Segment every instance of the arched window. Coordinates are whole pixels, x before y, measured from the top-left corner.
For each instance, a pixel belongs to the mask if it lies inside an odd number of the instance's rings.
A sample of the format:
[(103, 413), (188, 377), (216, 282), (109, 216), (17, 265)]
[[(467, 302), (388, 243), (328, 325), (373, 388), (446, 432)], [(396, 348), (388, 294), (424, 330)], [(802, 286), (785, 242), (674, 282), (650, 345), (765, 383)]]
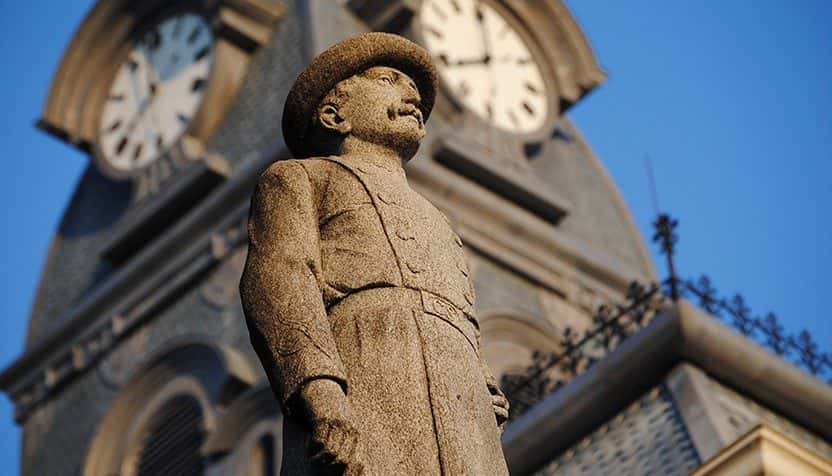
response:
[(504, 374), (518, 371), (527, 367), (532, 361), (532, 355), (533, 351), (554, 352), (559, 349), (559, 340), (556, 336), (556, 330), (545, 321), (513, 311), (494, 310), (484, 312), (480, 318), (481, 344), (483, 354), (491, 370), (499, 381)]
[[(247, 359), (235, 351), (215, 343), (180, 339), (149, 361), (120, 393), (100, 423), (96, 435), (89, 448), (83, 474), (87, 476), (130, 476), (248, 474), (241, 472), (216, 472), (215, 468), (222, 458), (237, 445), (238, 439), (228, 443), (228, 449), (221, 454), (213, 454), (207, 450), (210, 442), (219, 433), (227, 433), (219, 424), (227, 421), (228, 408), (234, 408), (236, 404), (258, 380)], [(263, 468), (269, 468), (269, 454), (264, 442)], [(270, 432), (271, 437), (279, 437), (281, 432)]]
[(179, 394), (169, 399), (151, 416), (140, 436), (140, 448), (133, 473), (139, 476), (150, 476), (166, 474), (187, 475), (202, 475), (204, 471), (204, 462), (200, 450), (205, 438), (205, 432), (202, 408), (195, 397), (185, 394)]

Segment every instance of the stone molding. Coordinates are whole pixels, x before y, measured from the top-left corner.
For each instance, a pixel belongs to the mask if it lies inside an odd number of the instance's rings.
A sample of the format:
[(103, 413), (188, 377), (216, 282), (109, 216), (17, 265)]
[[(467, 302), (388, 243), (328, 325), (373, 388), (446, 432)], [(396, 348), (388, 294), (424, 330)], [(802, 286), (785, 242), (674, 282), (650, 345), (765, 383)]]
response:
[[(200, 276), (225, 258), (230, 251), (246, 242), (247, 210), (247, 196), (262, 168), (276, 157), (284, 156), (281, 148), (256, 160), (250, 160), (239, 173), (220, 185), (216, 191), (190, 213), (151, 244), (140, 251), (133, 259), (69, 311), (65, 325), (46, 338), (37, 348), (30, 349), (0, 374), (0, 388), (7, 392), (15, 404), (15, 420), (21, 424), (33, 409), (54, 396), (62, 386), (89, 369), (128, 335), (153, 317)], [(138, 277), (142, 277), (139, 287), (134, 285)], [(225, 216), (218, 224), (217, 216)], [(229, 204), (238, 204), (229, 211)]]
[(795, 475), (820, 476), (832, 474), (832, 461), (811, 452), (786, 436), (764, 425), (759, 425), (718, 453), (692, 473), (691, 476), (754, 476), (758, 475), (785, 476)]
[(825, 439), (832, 440), (832, 388), (738, 334), (714, 318), (706, 315), (687, 301), (681, 300), (676, 304), (668, 307), (646, 327), (630, 338), (587, 371), (528, 411), (508, 427), (503, 437), (504, 449), (511, 474), (531, 474), (560, 452), (565, 450), (618, 413), (645, 392), (663, 382), (672, 368), (681, 362), (688, 362), (704, 371), (708, 376), (741, 393)]

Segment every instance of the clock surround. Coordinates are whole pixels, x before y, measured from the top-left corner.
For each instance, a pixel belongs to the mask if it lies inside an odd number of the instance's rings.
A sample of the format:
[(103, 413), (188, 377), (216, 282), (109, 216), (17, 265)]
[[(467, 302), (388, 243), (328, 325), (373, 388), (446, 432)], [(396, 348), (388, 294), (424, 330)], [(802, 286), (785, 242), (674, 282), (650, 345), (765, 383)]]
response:
[[(563, 111), (559, 83), (557, 77), (557, 62), (552, 52), (540, 47), (541, 43), (547, 40), (534, 19), (542, 13), (535, 7), (531, 7), (524, 2), (485, 0), (423, 0), (413, 9), (414, 14), (409, 31), (410, 35), (430, 52), (440, 71), (440, 91), (457, 113), (465, 115), (465, 128), (475, 124), (479, 127), (485, 126), (495, 142), (506, 139), (519, 144), (539, 141), (548, 137)], [(515, 115), (528, 114), (526, 106), (530, 106), (535, 113), (533, 124), (522, 124), (516, 127), (507, 126), (505, 115), (498, 121), (488, 119), (485, 107), (474, 107), (460, 95), (459, 83), (451, 83), (445, 60), (453, 66), (466, 67), (469, 63), (484, 62), (484, 57), (463, 57), (458, 54), (450, 54), (445, 59), (437, 49), (430, 28), (435, 28), (436, 4), (452, 8), (456, 3), (470, 22), (478, 21), (476, 12), (469, 9), (481, 4), (485, 19), (487, 25), (492, 25), (495, 15), (504, 24), (517, 41), (527, 50), (527, 59), (535, 68), (537, 77), (532, 81), (537, 93), (527, 92), (537, 100), (529, 103), (523, 95), (515, 95), (516, 102), (510, 105)], [(478, 35), (470, 39), (467, 49), (473, 52), (482, 45), (483, 39)], [(495, 48), (492, 40), (491, 49), (499, 54), (505, 55), (501, 44)], [(492, 64), (500, 60), (496, 57), (489, 60)], [(444, 13), (449, 17), (454, 16), (456, 12)], [(497, 33), (488, 32), (493, 37)], [(470, 56), (470, 52), (462, 55)]]
[(179, 142), (190, 128), (201, 107), (212, 78), (216, 40), (208, 19), (200, 12), (181, 8), (162, 12), (131, 36), (122, 53), (101, 108), (98, 133), (94, 153), (101, 167), (112, 176), (121, 177), (129, 176), (157, 161)]
[[(206, 160), (211, 139), (234, 102), (255, 51), (269, 41), (279, 22), (286, 14), (284, 3), (258, 0), (112, 0), (96, 3), (66, 52), (55, 76), (42, 115), (37, 124), (40, 129), (74, 146), (90, 156), (96, 168), (110, 179), (131, 183), (133, 192), (129, 208), (146, 203), (180, 178), (187, 176), (187, 169)], [(146, 166), (125, 170), (111, 166), (99, 151), (99, 133), (101, 118), (112, 83), (122, 62), (141, 34), (168, 17), (183, 13), (199, 14), (210, 27), (214, 40), (212, 52), (213, 62), (201, 104), (197, 107), (186, 128), (156, 160), (149, 161)]]
[(544, 74), (548, 64), (536, 45), (534, 37), (514, 15), (500, 3), (481, 0), (424, 0), (420, 6), (415, 28), (427, 50), (432, 54), (439, 70), (445, 91), (458, 107), (467, 109), (490, 126), (512, 134), (523, 136), (537, 132), (546, 124), (550, 111), (555, 105), (550, 103), (551, 79)]

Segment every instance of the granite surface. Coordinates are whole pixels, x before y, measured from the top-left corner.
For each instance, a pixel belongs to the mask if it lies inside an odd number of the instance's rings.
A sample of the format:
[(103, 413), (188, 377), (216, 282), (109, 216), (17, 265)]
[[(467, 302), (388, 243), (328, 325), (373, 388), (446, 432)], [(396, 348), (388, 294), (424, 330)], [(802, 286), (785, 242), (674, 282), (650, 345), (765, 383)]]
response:
[[(251, 340), (286, 416), (282, 474), (507, 474), (499, 437), (509, 406), (481, 356), (478, 323), (474, 314), (474, 293), (461, 241), (444, 215), (409, 186), (402, 165), (414, 156), (425, 133), (424, 121), (430, 111), (422, 102), (423, 95), (432, 99), (436, 81), (416, 81), (395, 66), (414, 58), (408, 70), (430, 68), (426, 75), (436, 77), (421, 48), (395, 35), (372, 33), (346, 40), (323, 53), (297, 81), (307, 81), (316, 75), (342, 78), (314, 109), (287, 102), (283, 131), (296, 131), (311, 122), (304, 140), (317, 140), (314, 151), (330, 155), (275, 163), (262, 175), (253, 196), (249, 225), (249, 252), (240, 287)], [(389, 67), (364, 56), (386, 52), (381, 58), (396, 57)], [(355, 65), (374, 65), (356, 74)], [(295, 146), (293, 151), (307, 152), (308, 146)]]

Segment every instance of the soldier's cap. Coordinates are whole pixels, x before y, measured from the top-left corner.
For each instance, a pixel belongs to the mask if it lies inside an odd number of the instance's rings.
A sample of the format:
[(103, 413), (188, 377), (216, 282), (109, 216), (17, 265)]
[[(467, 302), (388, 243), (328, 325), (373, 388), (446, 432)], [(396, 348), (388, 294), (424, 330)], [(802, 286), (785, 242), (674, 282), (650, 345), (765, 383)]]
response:
[(431, 57), (422, 47), (398, 35), (379, 32), (369, 32), (341, 41), (319, 54), (296, 79), (286, 99), (282, 120), (284, 140), (295, 158), (304, 158), (314, 154), (314, 148), (308, 144), (306, 138), (313, 126), (313, 116), (324, 97), (339, 82), (375, 66), (388, 66), (399, 70), (408, 75), (415, 82), (421, 97), (420, 109), (426, 122), (434, 104), (437, 85), (437, 73)]

